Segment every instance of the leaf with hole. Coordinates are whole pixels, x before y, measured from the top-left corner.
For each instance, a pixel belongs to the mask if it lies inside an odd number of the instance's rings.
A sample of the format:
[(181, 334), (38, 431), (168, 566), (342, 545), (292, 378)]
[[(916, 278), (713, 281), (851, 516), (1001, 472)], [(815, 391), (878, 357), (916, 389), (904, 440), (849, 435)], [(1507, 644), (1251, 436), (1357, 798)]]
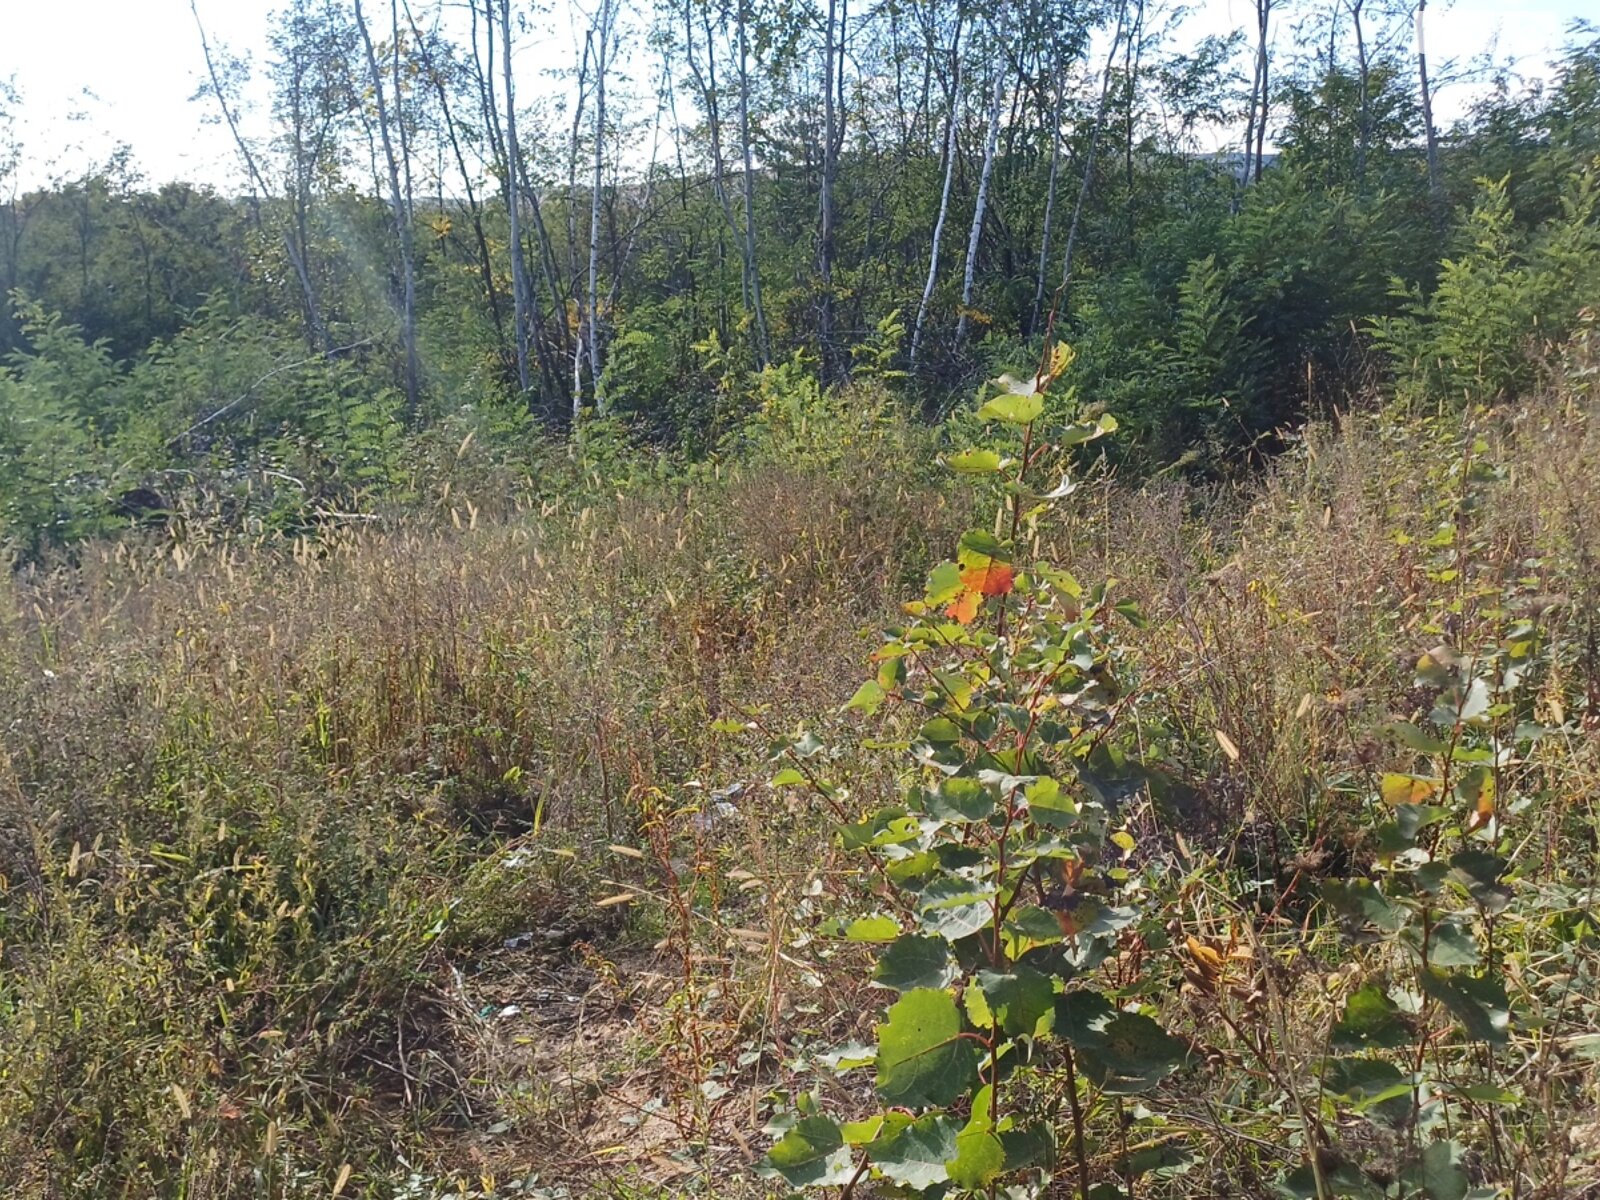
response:
[(888, 1011), (886, 1021), (878, 1026), (877, 1089), (886, 1103), (908, 1106), (948, 1105), (967, 1092), (977, 1077), (979, 1049), (973, 1040), (965, 1036), (961, 1015), (950, 993), (940, 989), (916, 989), (905, 993)]

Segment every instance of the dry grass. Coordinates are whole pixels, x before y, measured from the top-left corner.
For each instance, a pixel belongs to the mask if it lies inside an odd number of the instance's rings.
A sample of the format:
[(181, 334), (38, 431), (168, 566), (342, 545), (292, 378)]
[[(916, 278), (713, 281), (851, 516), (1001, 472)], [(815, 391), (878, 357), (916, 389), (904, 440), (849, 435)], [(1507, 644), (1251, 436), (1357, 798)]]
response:
[[(863, 676), (863, 630), (891, 613), (963, 524), (963, 502), (886, 468), (857, 475), (767, 467), (733, 478), (459, 529), (398, 525), (277, 549), (192, 540), (92, 548), (77, 567), (10, 578), (0, 615), (0, 1190), (13, 1196), (326, 1196), (348, 1163), (344, 1195), (502, 1193), (512, 1180), (582, 1195), (740, 1195), (776, 1097), (819, 1080), (789, 1069), (812, 1049), (869, 1034), (880, 1003), (862, 984), (858, 952), (815, 937), (819, 917), (862, 902), (871, 880), (831, 847), (825, 816), (797, 791), (771, 791), (761, 749), (711, 735), (710, 722), (754, 704), (774, 732), (809, 720), (843, 746), (861, 742), (835, 710)], [(1259, 936), (1301, 949), (1262, 1004), (1285, 1070), (1315, 1059), (1334, 996), (1323, 979), (1337, 936), (1307, 923), (1301, 880), (1360, 868), (1359, 797), (1385, 761), (1374, 727), (1411, 709), (1409, 664), (1427, 644), (1485, 637), (1519, 607), (1547, 622), (1558, 652), (1543, 702), (1570, 730), (1537, 767), (1557, 801), (1523, 853), (1548, 859), (1545, 878), (1582, 882), (1570, 845), (1600, 776), (1593, 733), (1600, 706), (1593, 628), (1600, 591), (1600, 425), (1577, 382), (1555, 400), (1460, 421), (1373, 414), (1316, 430), (1263, 481), (1229, 494), (1105, 483), (1082, 493), (1050, 552), (1082, 578), (1114, 575), (1153, 618), (1124, 663), (1148, 751), (1174, 779), (1169, 807), (1139, 817), (1151, 852), (1213, 863), (1215, 874), (1185, 893), (1186, 922), (1224, 931), (1247, 911), (1236, 883), (1258, 880), (1279, 906)], [(1171, 1018), (1207, 1045), (1207, 1065), (1158, 1100), (1171, 1125), (1208, 1147), (1201, 1168), (1148, 1194), (1260, 1194), (1284, 1155), (1272, 1113), (1238, 1112), (1258, 1070), (1189, 997), (1170, 999)], [(1551, 1067), (1522, 1168), (1531, 1195), (1575, 1194), (1597, 1174), (1596, 1150), (1556, 1126), (1595, 1085), (1592, 1075)], [(832, 766), (865, 800), (894, 786), (896, 758), (857, 747)], [(1466, 531), (1460, 567), (1448, 576), (1426, 542), (1445, 519)], [(1495, 463), (1506, 475), (1485, 494), (1461, 485), (1467, 460)], [(857, 1082), (825, 1081), (846, 1104)], [(1564, 964), (1569, 986), (1595, 964)]]
[[(581, 938), (605, 939), (620, 923), (590, 916), (604, 876), (632, 866), (602, 848), (641, 840), (640, 796), (733, 766), (710, 763), (709, 720), (760, 694), (781, 723), (833, 706), (855, 672), (857, 629), (886, 607), (928, 532), (950, 519), (938, 498), (772, 470), (686, 494), (643, 496), (466, 531), (410, 528), (360, 532), (280, 551), (189, 541), (93, 548), (76, 568), (11, 578), (0, 622), (0, 830), (5, 972), (0, 978), (0, 1179), (7, 1194), (232, 1194), (314, 1191), (350, 1160), (363, 1178), (480, 1115), (465, 1070), (474, 1051), (458, 1029), (459, 971), (515, 933), (578, 920)], [(507, 868), (505, 850), (527, 845), (527, 867)]]

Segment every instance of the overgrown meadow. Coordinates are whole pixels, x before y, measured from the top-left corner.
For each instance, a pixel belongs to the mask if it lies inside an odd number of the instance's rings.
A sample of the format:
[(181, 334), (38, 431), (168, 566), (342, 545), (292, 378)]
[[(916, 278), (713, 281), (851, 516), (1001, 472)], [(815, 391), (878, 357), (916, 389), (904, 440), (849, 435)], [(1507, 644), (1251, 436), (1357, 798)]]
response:
[(1595, 347), (1582, 332), (1524, 402), (1460, 411), (1376, 405), (1307, 427), (1262, 477), (1234, 487), (1119, 480), (1103, 454), (1117, 423), (1076, 394), (1064, 349), (936, 430), (904, 419), (871, 379), (840, 393), (773, 391), (725, 460), (667, 480), (649, 458), (595, 441), (551, 456), (568, 499), (541, 499), (470, 442), (453, 447), (432, 507), (288, 539), (173, 525), (16, 570), (0, 612), (0, 1082), (0, 1184), (15, 1196), (777, 1196), (820, 1187), (840, 1196), (1581, 1196), (1600, 1188), (1596, 774), (1600, 774)]

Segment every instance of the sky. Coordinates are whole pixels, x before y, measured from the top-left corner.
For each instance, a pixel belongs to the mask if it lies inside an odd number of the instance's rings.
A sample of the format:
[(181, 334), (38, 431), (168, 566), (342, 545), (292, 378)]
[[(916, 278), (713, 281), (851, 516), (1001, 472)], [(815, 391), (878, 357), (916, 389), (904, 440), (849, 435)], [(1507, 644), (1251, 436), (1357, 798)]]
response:
[[(21, 124), (26, 153), (22, 182), (25, 187), (80, 174), (89, 163), (103, 162), (118, 145), (129, 145), (138, 168), (150, 183), (182, 178), (228, 189), (238, 184), (238, 163), (225, 130), (213, 122), (214, 104), (192, 100), (205, 70), (189, 0), (0, 0), (0, 81), (11, 79), (22, 92)], [(1592, 11), (1588, 0), (1434, 0), (1427, 11), (1429, 62), (1470, 57), (1496, 42), (1499, 56), (1515, 60), (1521, 73), (1542, 76), (1570, 21)], [(266, 33), (275, 0), (194, 0), (212, 41), (251, 55), (258, 71), (266, 64)], [(570, 59), (570, 26), (560, 18), (561, 36), (525, 37), (516, 56), (519, 96), (550, 88), (548, 69)], [(1186, 37), (1253, 25), (1253, 0), (1198, 0), (1183, 32)], [(1437, 101), (1437, 119), (1444, 125), (1471, 100), (1470, 85), (1446, 88)], [(414, 0), (413, 10), (421, 24), (444, 0)], [(248, 121), (252, 130), (265, 127), (264, 96)], [(624, 8), (639, 23), (644, 6), (636, 0)], [(553, 0), (559, 11), (570, 1)]]

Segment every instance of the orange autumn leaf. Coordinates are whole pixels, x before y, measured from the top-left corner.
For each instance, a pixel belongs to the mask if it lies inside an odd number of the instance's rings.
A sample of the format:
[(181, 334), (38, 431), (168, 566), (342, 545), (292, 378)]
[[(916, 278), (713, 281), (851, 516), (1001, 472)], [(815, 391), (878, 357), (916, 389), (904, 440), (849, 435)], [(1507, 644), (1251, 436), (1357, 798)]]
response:
[(947, 616), (964, 625), (969, 623), (976, 617), (981, 599), (980, 593), (969, 588), (960, 595), (957, 600), (948, 606), (945, 611)]
[(961, 581), (970, 589), (988, 597), (994, 597), (1006, 595), (1012, 591), (1014, 583), (1014, 573), (1012, 567), (1006, 564), (992, 561), (985, 566), (973, 567), (961, 573)]

